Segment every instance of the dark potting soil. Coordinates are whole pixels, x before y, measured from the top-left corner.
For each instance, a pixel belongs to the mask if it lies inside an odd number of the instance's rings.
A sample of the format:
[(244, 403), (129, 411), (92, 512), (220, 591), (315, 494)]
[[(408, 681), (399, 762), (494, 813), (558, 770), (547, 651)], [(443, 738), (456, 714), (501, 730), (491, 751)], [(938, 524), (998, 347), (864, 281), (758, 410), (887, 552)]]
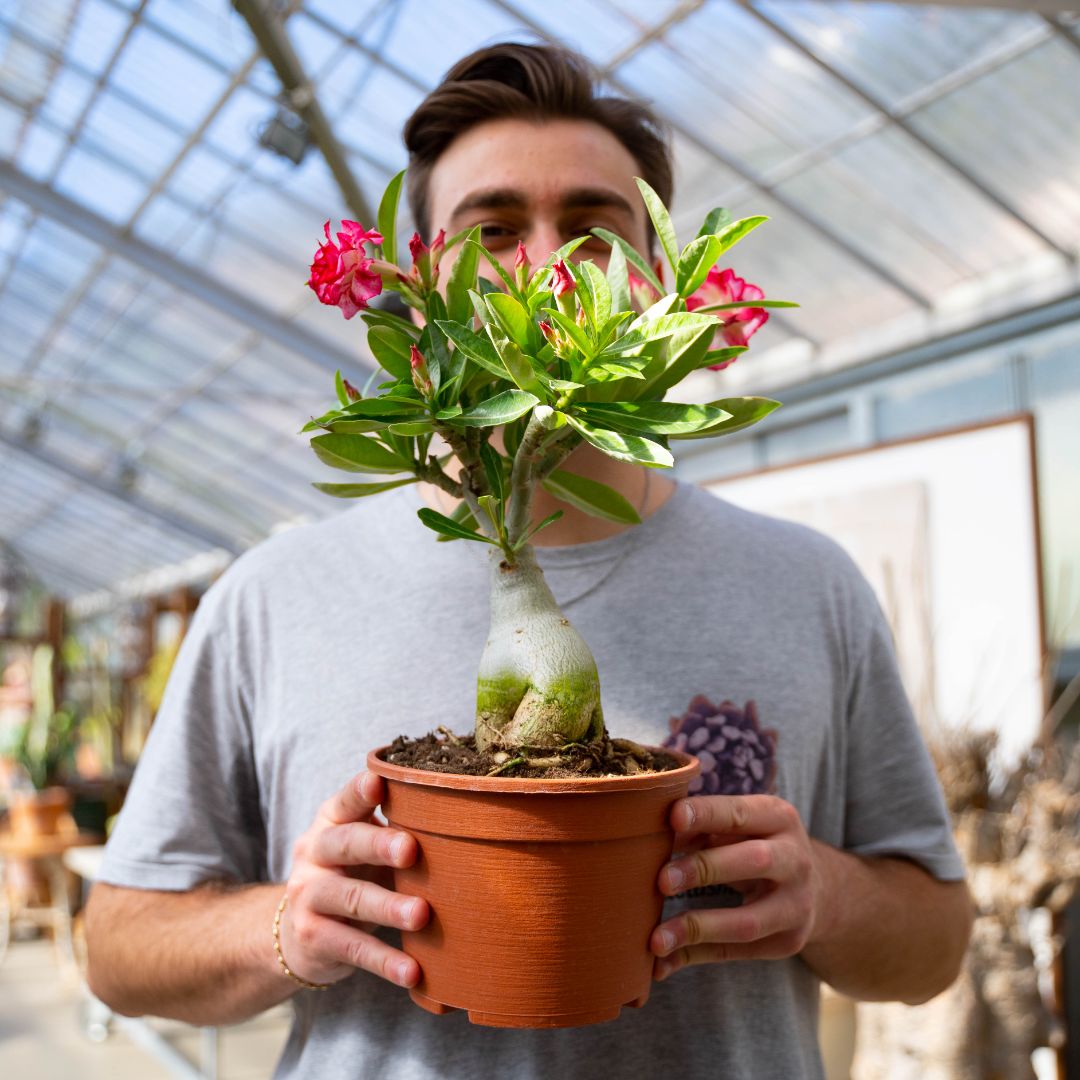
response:
[(477, 751), (473, 735), (456, 736), (444, 728), (415, 739), (401, 735), (392, 743), (385, 756), (386, 762), (427, 771), (479, 776), (488, 775), (549, 779), (631, 775), (643, 773), (668, 771), (679, 767), (682, 762), (662, 750), (653, 750), (627, 740), (605, 737), (599, 743), (576, 744), (557, 750), (534, 748), (512, 751)]

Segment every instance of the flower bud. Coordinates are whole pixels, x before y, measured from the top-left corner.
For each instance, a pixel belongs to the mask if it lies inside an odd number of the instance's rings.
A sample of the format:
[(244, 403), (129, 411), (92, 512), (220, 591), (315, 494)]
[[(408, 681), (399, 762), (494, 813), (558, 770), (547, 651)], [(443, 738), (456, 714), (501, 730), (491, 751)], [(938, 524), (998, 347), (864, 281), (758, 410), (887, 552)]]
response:
[(566, 264), (562, 259), (557, 259), (552, 267), (552, 289), (554, 297), (558, 300), (567, 293), (571, 292), (576, 289), (576, 283)]
[(350, 401), (358, 401), (361, 397), (361, 392), (346, 379), (343, 379), (343, 385), (346, 395)]
[(426, 292), (431, 286), (431, 249), (423, 243), (418, 233), (415, 231), (408, 244), (413, 263), (411, 276), (415, 285)]
[(519, 289), (524, 289), (528, 281), (531, 266), (524, 243), (519, 240), (514, 262), (516, 283)]
[(412, 374), (412, 380), (415, 387), (425, 398), (431, 395), (433, 388), (427, 361), (416, 345), (410, 345), (410, 363)]
[(546, 320), (539, 322), (539, 328), (548, 343), (557, 350), (559, 342), (558, 336), (551, 323)]

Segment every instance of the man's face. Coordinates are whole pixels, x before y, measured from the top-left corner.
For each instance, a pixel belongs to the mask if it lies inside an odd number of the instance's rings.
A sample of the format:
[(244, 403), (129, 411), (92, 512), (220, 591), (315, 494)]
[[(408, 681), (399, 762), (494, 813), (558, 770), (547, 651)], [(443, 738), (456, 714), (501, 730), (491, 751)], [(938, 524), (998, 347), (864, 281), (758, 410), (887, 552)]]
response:
[[(481, 241), (511, 275), (518, 243), (523, 241), (533, 267), (543, 264), (555, 249), (595, 227), (603, 227), (623, 237), (647, 258), (647, 214), (633, 178), (642, 171), (633, 157), (609, 131), (591, 121), (502, 119), (479, 124), (455, 139), (437, 161), (430, 175), (429, 208), (433, 235), (441, 226), (449, 236), (464, 228), (481, 225)], [(605, 270), (610, 250), (606, 242), (593, 237), (579, 248), (573, 259), (589, 259)], [(494, 271), (481, 259), (480, 274), (494, 279)], [(447, 278), (450, 262), (444, 264), (442, 282)]]

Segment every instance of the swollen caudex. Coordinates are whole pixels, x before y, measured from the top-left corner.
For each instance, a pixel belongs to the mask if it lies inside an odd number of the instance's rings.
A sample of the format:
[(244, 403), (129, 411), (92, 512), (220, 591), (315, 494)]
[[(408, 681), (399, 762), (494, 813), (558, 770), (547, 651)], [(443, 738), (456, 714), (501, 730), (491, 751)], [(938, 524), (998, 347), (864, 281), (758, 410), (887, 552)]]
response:
[(599, 679), (595, 663), (588, 646), (560, 610), (531, 551), (522, 551), (514, 566), (494, 555), (492, 562), (491, 626), (479, 670), (476, 728), (477, 748), (529, 746), (554, 749), (573, 741), (599, 738), (603, 731)]

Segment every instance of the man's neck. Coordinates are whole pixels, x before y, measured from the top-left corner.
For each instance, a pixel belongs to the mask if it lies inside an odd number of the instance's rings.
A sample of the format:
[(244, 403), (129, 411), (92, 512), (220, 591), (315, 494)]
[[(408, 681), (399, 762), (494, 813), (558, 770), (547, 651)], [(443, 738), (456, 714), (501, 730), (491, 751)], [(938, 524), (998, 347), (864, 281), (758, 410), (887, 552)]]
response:
[[(560, 468), (605, 484), (617, 491), (637, 510), (640, 518), (644, 520), (666, 503), (675, 490), (675, 483), (658, 471), (615, 460), (587, 445), (582, 445), (571, 454)], [(563, 517), (537, 534), (534, 541), (537, 547), (567, 546), (598, 541), (618, 535), (631, 527), (589, 515), (554, 498), (541, 487), (534, 494), (532, 520), (537, 523), (557, 510), (563, 510)], [(445, 514), (450, 514), (458, 502), (436, 487), (425, 483), (419, 485), (422, 497), (427, 504)], [(452, 461), (447, 471), (454, 475), (457, 471)]]

